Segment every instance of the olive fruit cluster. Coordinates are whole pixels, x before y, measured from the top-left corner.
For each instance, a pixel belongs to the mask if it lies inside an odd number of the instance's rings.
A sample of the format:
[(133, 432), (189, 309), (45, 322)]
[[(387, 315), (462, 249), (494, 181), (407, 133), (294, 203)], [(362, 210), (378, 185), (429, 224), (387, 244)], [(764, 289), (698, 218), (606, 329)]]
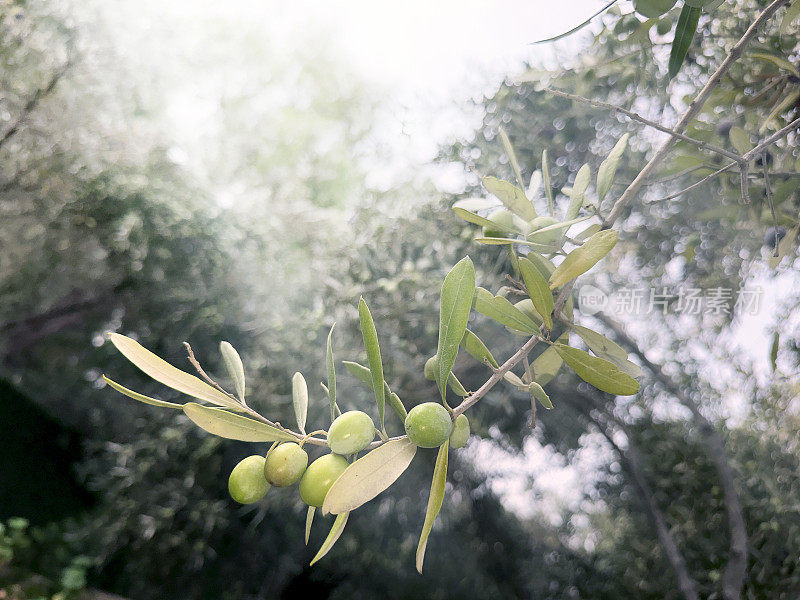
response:
[(299, 491), (301, 499), (310, 506), (320, 507), (331, 486), (349, 464), (344, 457), (364, 450), (373, 441), (376, 431), (373, 421), (366, 413), (359, 411), (350, 411), (342, 414), (333, 421), (328, 433), (328, 443), (332, 453), (323, 456), (308, 465), (308, 455), (299, 443), (285, 442), (276, 446), (264, 457), (257, 455), (249, 456), (236, 465), (230, 475), (228, 485), (231, 498), (242, 504), (251, 504), (263, 498), (271, 486), (287, 487), (299, 482)]
[(542, 232), (538, 230), (560, 223), (552, 216), (539, 216), (527, 223), (507, 209), (499, 208), (490, 214), (487, 219), (496, 226), (484, 226), (483, 231), (483, 237), (507, 238), (515, 232), (524, 233), (529, 241), (547, 245), (554, 245), (560, 240), (562, 233), (561, 228)]

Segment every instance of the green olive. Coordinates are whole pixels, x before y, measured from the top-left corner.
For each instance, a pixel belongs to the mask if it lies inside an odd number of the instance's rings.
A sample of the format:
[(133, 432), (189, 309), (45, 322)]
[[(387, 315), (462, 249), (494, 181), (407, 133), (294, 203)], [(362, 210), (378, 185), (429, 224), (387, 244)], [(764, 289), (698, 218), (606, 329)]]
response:
[(434, 355), (426, 361), (424, 368), (424, 375), (428, 380), (435, 381), (436, 379), (436, 373), (438, 369), (438, 355)]
[(450, 436), (450, 447), (456, 449), (464, 447), (466, 444), (470, 434), (470, 426), (467, 418), (463, 413), (456, 418), (453, 426), (453, 430)]
[(636, 12), (648, 18), (657, 18), (669, 11), (675, 4), (677, 0), (635, 0), (633, 1)]
[(367, 447), (374, 438), (376, 429), (372, 420), (366, 413), (359, 411), (348, 411), (337, 417), (330, 426), (327, 437), (331, 451), (340, 455), (349, 455), (360, 451)]
[(279, 445), (267, 455), (265, 464), (264, 473), (268, 482), (278, 487), (286, 487), (294, 484), (301, 478), (308, 465), (308, 454), (297, 443), (287, 442)]
[(348, 466), (347, 460), (338, 454), (327, 454), (317, 459), (308, 466), (299, 483), (299, 492), (301, 498), (308, 506), (321, 507), (329, 490), (333, 484)]
[(252, 455), (239, 462), (234, 468), (229, 476), (228, 489), (231, 496), (235, 501), (244, 504), (250, 504), (262, 499), (271, 486), (264, 476), (265, 457), (257, 455)]
[(487, 217), (489, 221), (498, 225), (498, 228), (486, 226), (483, 229), (483, 237), (507, 238), (515, 232), (520, 232), (523, 222), (510, 211), (504, 208), (500, 208), (493, 212)]
[(428, 402), (413, 407), (409, 412), (405, 421), (405, 431), (411, 441), (418, 447), (431, 448), (440, 446), (449, 438), (453, 425), (450, 415), (443, 405), (433, 402)]
[(537, 230), (559, 223), (559, 221), (553, 217), (549, 216), (541, 216), (535, 218), (529, 222), (527, 236), (528, 241), (534, 242), (546, 245), (551, 245), (555, 244), (560, 240), (563, 233), (563, 229), (555, 229), (537, 234)]

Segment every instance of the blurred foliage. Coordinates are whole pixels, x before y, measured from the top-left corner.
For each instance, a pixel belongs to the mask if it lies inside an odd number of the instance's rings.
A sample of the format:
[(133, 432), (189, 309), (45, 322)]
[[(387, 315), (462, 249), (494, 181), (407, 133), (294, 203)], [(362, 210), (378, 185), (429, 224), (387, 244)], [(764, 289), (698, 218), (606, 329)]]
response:
[[(674, 581), (636, 492), (616, 460), (611, 461), (576, 506), (559, 507), (559, 525), (540, 515), (523, 520), (505, 507), (484, 467), (471, 461), (469, 451), (454, 454), (447, 501), (430, 541), (424, 577), (409, 569), (422, 519), (434, 455), (424, 451), (396, 486), (360, 511), (330, 555), (313, 569), (305, 568), (331, 520), (317, 519), (308, 548), (302, 542), (304, 508), (292, 490), (272, 492), (257, 506), (243, 509), (228, 499), (225, 484), (230, 467), (258, 447), (212, 439), (179, 416), (129, 402), (97, 383), (101, 369), (141, 392), (171, 399), (102, 343), (106, 329), (130, 334), (177, 366), (187, 368), (182, 341), (190, 341), (201, 363), (214, 375), (222, 372), (216, 344), (226, 338), (242, 352), (254, 406), (277, 420), (291, 419), (290, 374), (301, 369), (310, 385), (310, 422), (324, 422), (328, 409), (318, 382), (324, 380), (324, 343), (333, 320), (336, 359), (364, 361), (354, 306), (359, 294), (367, 298), (379, 332), (388, 382), (408, 406), (436, 397), (435, 385), (422, 377), (423, 364), (435, 351), (439, 286), (450, 265), (469, 252), (483, 286), (497, 290), (510, 267), (503, 253), (471, 243), (475, 231), (454, 218), (446, 202), (418, 200), (437, 192), (416, 181), (379, 194), (367, 189), (360, 160), (375, 104), (356, 79), (314, 56), (251, 86), (278, 90), (268, 103), (258, 94), (232, 93), (223, 104), (225, 127), (231, 131), (214, 156), (213, 191), (243, 181), (222, 203), (174, 161), (152, 124), (163, 100), (103, 66), (107, 58), (66, 16), (44, 2), (4, 3), (1, 15), (2, 108), (12, 122), (37, 100), (15, 133), (0, 143), (2, 174), (0, 201), (0, 373), (51, 415), (83, 432), (86, 452), (76, 471), (97, 502), (91, 509), (21, 536), (16, 562), (55, 583), (70, 568), (96, 586), (138, 599), (346, 598), (676, 598)], [(540, 89), (543, 83), (585, 96), (635, 107), (654, 120), (673, 121), (683, 99), (716, 64), (762, 3), (743, 0), (704, 19), (683, 71), (666, 89), (667, 34), (633, 15), (610, 12), (586, 53), (559, 72), (531, 72), (524, 83), (507, 82), (481, 103), (486, 118), (474, 137), (442, 152), (444, 157), (511, 179), (497, 134), (505, 127), (527, 178), (540, 167), (541, 151), (548, 149), (556, 194), (585, 161), (596, 167), (623, 132), (636, 133), (616, 179), (624, 185), (641, 167), (656, 137), (608, 112), (553, 97)], [(625, 253), (608, 285), (666, 285), (676, 278), (669, 265), (678, 265), (686, 285), (737, 287), (753, 261), (761, 261), (766, 214), (755, 190), (751, 207), (740, 208), (735, 176), (662, 203), (635, 203), (622, 227)], [(798, 487), (796, 389), (778, 386), (753, 391), (748, 417), (737, 424), (714, 420), (726, 437), (746, 513), (752, 552), (745, 597), (790, 600), (800, 587), (800, 534), (795, 523)], [(625, 416), (631, 441), (645, 453), (645, 472), (705, 597), (714, 598), (728, 546), (714, 474), (691, 424), (658, 387), (649, 386), (638, 399), (603, 405), (606, 413)], [(551, 386), (556, 410), (540, 412), (535, 434), (526, 429), (531, 399), (499, 386), (470, 413), (474, 431), (500, 450), (517, 455), (531, 436), (570, 461), (597, 426), (568, 402), (577, 381), (562, 373)], [(730, 148), (726, 121), (751, 133), (753, 141), (778, 99), (754, 98), (761, 86), (783, 76), (777, 64), (748, 55), (731, 73), (691, 135)], [(719, 381), (681, 348), (686, 337), (717, 351), (716, 329), (654, 320), (669, 361), (679, 366), (683, 385), (709, 399), (703, 409), (718, 417)], [(514, 340), (476, 316), (471, 324), (499, 358), (513, 353)], [(340, 368), (341, 408), (371, 406), (370, 392)], [(772, 32), (752, 48), (797, 60), (797, 38)], [(683, 147), (663, 176), (720, 159)], [(486, 369), (461, 358), (454, 369), (469, 390), (485, 381)], [(774, 170), (796, 170), (797, 146), (789, 140), (773, 149)], [(652, 186), (647, 198), (665, 195), (697, 180), (707, 168)], [(796, 213), (797, 188), (787, 187), (780, 209)], [(722, 202), (732, 226), (703, 215)], [(770, 132), (797, 113), (788, 108), (766, 127)], [(770, 88), (785, 95), (792, 91), (790, 75)], [(252, 72), (272, 55), (252, 52)], [(529, 486), (532, 505), (538, 492), (535, 480)], [(248, 31), (232, 47), (247, 47)], [(46, 86), (64, 68), (54, 88)]]

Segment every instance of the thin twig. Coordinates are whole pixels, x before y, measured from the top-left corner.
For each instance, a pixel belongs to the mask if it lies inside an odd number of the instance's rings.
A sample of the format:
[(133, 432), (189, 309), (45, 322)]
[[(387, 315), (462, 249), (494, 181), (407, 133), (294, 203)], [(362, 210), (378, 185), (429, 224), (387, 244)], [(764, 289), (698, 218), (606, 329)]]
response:
[(564, 98), (620, 113), (635, 121), (639, 122), (650, 127), (703, 149), (711, 151), (736, 161), (740, 161), (742, 157), (736, 153), (703, 141), (690, 137), (626, 109), (620, 106), (605, 102), (595, 100), (551, 88), (544, 88), (545, 91)]
[(778, 258), (779, 254), (779, 245), (778, 226), (777, 217), (774, 204), (774, 200), (770, 182), (768, 162), (765, 155), (763, 155), (763, 173), (766, 197), (770, 208), (773, 221), (773, 226), (775, 233), (774, 253), (773, 256)]
[(188, 355), (188, 359), (203, 379), (218, 390), (225, 394), (240, 404), (241, 404), (240, 400), (235, 396), (227, 391), (223, 388), (205, 372), (197, 360), (189, 343), (184, 341), (184, 346), (186, 347)]

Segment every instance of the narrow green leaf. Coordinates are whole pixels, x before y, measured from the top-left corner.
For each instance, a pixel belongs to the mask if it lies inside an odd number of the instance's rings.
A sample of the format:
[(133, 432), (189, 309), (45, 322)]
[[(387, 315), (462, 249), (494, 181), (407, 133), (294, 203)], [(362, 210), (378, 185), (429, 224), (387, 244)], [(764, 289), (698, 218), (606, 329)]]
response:
[(476, 311), (512, 329), (528, 334), (533, 334), (538, 332), (539, 328), (537, 324), (521, 311), (513, 305), (505, 298), (498, 296), (494, 296), (486, 289), (479, 287), (476, 290), (473, 305)]
[(621, 137), (605, 160), (600, 165), (597, 176), (598, 207), (600, 205), (608, 193), (613, 183), (620, 160), (627, 147), (629, 136), (627, 133)]
[(115, 382), (103, 374), (102, 378), (109, 386), (123, 394), (138, 401), (151, 405), (166, 408), (182, 409), (184, 405), (160, 400), (152, 398), (131, 390)]
[(611, 362), (623, 372), (635, 379), (640, 378), (643, 374), (642, 370), (639, 366), (627, 359), (621, 359), (612, 355), (602, 355), (601, 353), (600, 357)]
[(550, 289), (558, 288), (589, 270), (610, 252), (617, 242), (618, 232), (612, 229), (607, 229), (595, 234), (581, 246), (571, 251), (555, 269), (550, 278), (549, 285)]
[(467, 329), (461, 341), (461, 345), (465, 351), (481, 363), (488, 362), (492, 367), (496, 368), (500, 367), (489, 350), (476, 334)]
[(378, 408), (380, 427), (381, 431), (385, 433), (385, 397), (383, 369), (377, 333), (373, 319), (365, 301), (362, 296), (359, 301), (359, 320), (373, 383), (373, 390), (376, 400)]
[(542, 318), (548, 330), (552, 329), (553, 325), (552, 320), (552, 314), (554, 306), (553, 296), (547, 281), (532, 262), (526, 258), (520, 258), (519, 261), (522, 277), (526, 288), (536, 310)]
[(548, 208), (550, 216), (554, 216), (555, 212), (554, 207), (554, 202), (549, 164), (548, 152), (546, 148), (542, 153), (542, 166), (543, 182), (548, 203)]
[(183, 412), (197, 425), (209, 433), (228, 439), (250, 442), (294, 441), (295, 437), (288, 433), (270, 425), (239, 415), (234, 414), (222, 409), (208, 407), (192, 402), (183, 405)]
[(600, 355), (604, 354), (618, 358), (622, 360), (627, 360), (627, 353), (624, 349), (614, 342), (601, 334), (585, 327), (576, 325), (572, 325), (572, 330), (581, 337), (587, 345), (595, 354)]
[(557, 375), (563, 364), (563, 360), (552, 346), (548, 346), (546, 350), (539, 356), (531, 362), (531, 368), (533, 379), (543, 386), (548, 384)]
[(294, 410), (298, 426), (301, 432), (305, 434), (305, 428), (307, 416), (308, 402), (308, 391), (306, 381), (301, 372), (295, 372), (292, 378), (292, 393)]
[(503, 374), (503, 379), (512, 385), (522, 390), (526, 390), (528, 386), (521, 378), (514, 373), (510, 371)]
[(751, 53), (751, 57), (763, 60), (771, 63), (779, 68), (787, 71), (796, 76), (800, 76), (800, 72), (792, 63), (782, 56), (780, 55), (762, 52)]
[(574, 219), (578, 216), (579, 212), (585, 201), (585, 195), (591, 180), (591, 171), (588, 164), (584, 164), (580, 169), (576, 175), (574, 183), (570, 191), (570, 201), (565, 216), (565, 221)]
[(305, 527), (305, 534), (304, 538), (305, 542), (305, 545), (308, 545), (311, 530), (316, 509), (317, 508), (313, 506), (309, 506), (308, 508)]
[(173, 389), (196, 398), (233, 409), (241, 410), (241, 405), (232, 398), (196, 377), (173, 366), (142, 346), (132, 338), (116, 333), (110, 332), (109, 337), (111, 341), (120, 352), (132, 363), (146, 374), (155, 380)]
[(784, 97), (781, 101), (776, 104), (759, 129), (759, 133), (764, 134), (769, 127), (770, 124), (780, 115), (787, 111), (800, 100), (800, 90), (798, 90)]
[(549, 410), (553, 408), (553, 404), (549, 397), (540, 384), (534, 381), (529, 384), (528, 390), (532, 397), (539, 401), (544, 408)]
[(244, 404), (245, 398), (245, 375), (242, 361), (238, 353), (229, 342), (225, 341), (220, 343), (220, 351), (227, 371), (234, 383), (236, 394), (240, 401)]
[(639, 383), (634, 379), (622, 371), (614, 364), (601, 358), (595, 357), (581, 350), (561, 344), (554, 344), (555, 349), (568, 365), (586, 382), (601, 390), (611, 394), (626, 396), (636, 394), (640, 388)]
[(582, 241), (590, 237), (601, 230), (601, 225), (598, 223), (596, 223), (589, 226), (589, 227), (575, 235), (573, 239), (577, 241)]
[(425, 518), (416, 554), (416, 567), (418, 572), (422, 573), (423, 562), (428, 539), (434, 523), (444, 501), (448, 461), (449, 439), (439, 449), (433, 474), (431, 488), (427, 506)]
[(702, 9), (689, 6), (685, 4), (683, 7), (679, 17), (669, 59), (669, 79), (671, 79), (678, 73), (692, 43), (698, 24)]
[(510, 210), (527, 221), (531, 220), (537, 216), (537, 214), (532, 204), (527, 198), (523, 190), (510, 183), (491, 176), (483, 177), (482, 182), (485, 188), (493, 195), (497, 198)]
[(327, 554), (332, 548), (343, 532), (350, 513), (342, 513), (336, 517), (329, 533), (318, 552), (311, 561), (309, 566), (313, 565)]
[(772, 341), (770, 349), (769, 358), (772, 372), (775, 372), (777, 365), (777, 358), (778, 354), (780, 337), (779, 332), (776, 331), (773, 335)]
[(475, 275), (474, 266), (469, 257), (465, 257), (454, 266), (445, 278), (441, 290), (438, 349), (437, 348), (439, 377), (437, 379), (441, 397), (444, 401), (446, 393), (446, 384), (455, 362), (460, 343), (466, 330), (475, 290)]
[(352, 511), (374, 498), (393, 484), (409, 466), (416, 453), (416, 447), (407, 437), (402, 439), (389, 441), (379, 446), (351, 464), (334, 483), (326, 495), (322, 509), (324, 513), (338, 514)]
[(332, 336), (335, 326), (335, 322), (331, 328), (327, 339), (326, 360), (328, 385), (326, 386), (326, 390), (330, 405), (331, 421), (335, 420), (336, 394), (336, 380), (335, 365), (332, 344)]
[(571, 29), (561, 34), (548, 38), (532, 42), (533, 45), (551, 42), (559, 40), (569, 36), (590, 24), (593, 19), (601, 14), (618, 1), (616, 0), (611, 0), (600, 9), (589, 17), (589, 18)]
[(523, 180), (518, 160), (512, 145), (504, 128), (500, 126), (499, 131), (499, 135), (506, 154), (508, 156), (510, 165), (511, 165), (520, 188), (524, 189), (525, 186)]
[[(358, 363), (350, 361), (342, 361), (342, 363), (350, 373), (371, 389), (373, 389), (373, 384), (372, 375), (370, 369)], [(400, 419), (404, 421), (407, 414), (405, 407), (399, 397), (391, 391), (387, 383), (384, 380), (384, 386), (385, 396), (390, 405)]]
[(800, 19), (800, 0), (794, 0), (790, 5), (781, 22), (780, 27), (780, 32), (782, 35), (787, 33), (792, 22), (797, 19)]
[(473, 241), (487, 245), (508, 245), (512, 246), (515, 244), (523, 245), (531, 248), (539, 252), (552, 252), (556, 249), (554, 245), (550, 244), (544, 244), (523, 239), (507, 238), (496, 238), (478, 237)]

